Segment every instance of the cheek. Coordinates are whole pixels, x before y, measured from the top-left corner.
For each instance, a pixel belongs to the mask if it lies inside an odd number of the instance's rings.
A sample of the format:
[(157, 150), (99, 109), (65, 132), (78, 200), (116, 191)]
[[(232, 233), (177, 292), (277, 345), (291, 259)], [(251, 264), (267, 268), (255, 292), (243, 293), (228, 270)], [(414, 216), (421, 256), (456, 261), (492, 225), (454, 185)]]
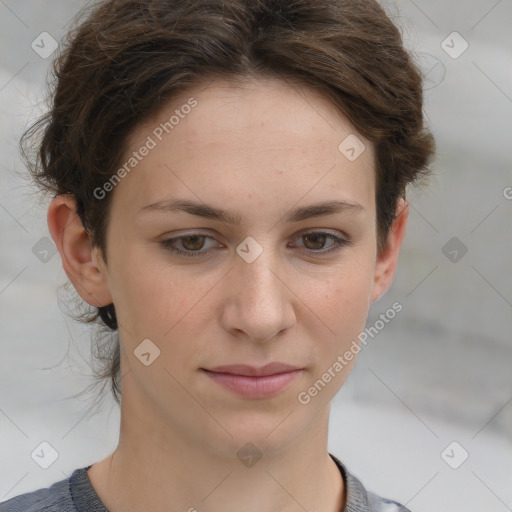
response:
[(334, 350), (339, 350), (345, 346), (350, 344), (364, 328), (367, 318), (369, 308), (368, 303), (369, 288), (363, 282), (363, 286), (350, 290), (349, 286), (334, 288), (331, 293), (323, 296), (322, 300), (321, 317), (330, 330), (327, 338), (328, 342), (326, 347), (329, 351)]
[(369, 298), (373, 280), (373, 268), (371, 256), (361, 254), (359, 258), (354, 257), (352, 262), (347, 261), (329, 270), (329, 277), (325, 279), (316, 279), (314, 286), (304, 286), (302, 290), (304, 301), (316, 314), (321, 321), (321, 330), (325, 333), (323, 349), (329, 352), (340, 350), (351, 343), (365, 327), (370, 304)]
[(183, 270), (179, 267), (168, 264), (162, 258), (158, 261), (148, 259), (147, 248), (132, 247), (118, 253), (123, 253), (127, 256), (112, 258), (112, 268), (110, 285), (118, 319), (132, 336), (153, 338), (163, 340), (165, 335), (177, 322), (188, 314), (193, 314), (194, 306), (200, 299), (205, 282), (190, 279), (190, 270)]
[[(178, 266), (167, 263), (161, 258), (157, 261), (150, 262), (147, 257), (147, 249), (138, 251), (135, 249), (130, 252), (130, 257), (118, 263), (115, 275), (115, 293), (113, 297), (119, 322), (124, 327), (122, 339), (123, 343), (130, 353), (145, 339), (150, 339), (160, 348), (161, 354), (160, 362), (174, 374), (194, 364), (200, 357), (204, 347), (193, 340), (204, 339), (205, 325), (212, 321), (212, 306), (209, 293), (218, 282), (218, 275), (210, 275), (196, 276), (192, 266)], [(140, 269), (133, 273), (132, 268)]]
[[(163, 347), (169, 344), (169, 340), (181, 339), (180, 333), (188, 332), (189, 336), (193, 336), (195, 330), (201, 330), (212, 313), (210, 290), (221, 285), (218, 274), (210, 272), (198, 275), (193, 265), (177, 266), (160, 257), (148, 259), (148, 247), (135, 245), (123, 248), (120, 240), (112, 254), (109, 286), (111, 290), (119, 323), (127, 332), (123, 335), (133, 338), (130, 344), (136, 344), (146, 338), (153, 339)], [(316, 346), (318, 350), (335, 350), (348, 343), (364, 329), (369, 307), (369, 295), (373, 280), (372, 253), (367, 244), (363, 244), (353, 249), (337, 263), (309, 273), (302, 269), (297, 275), (293, 288), (300, 300), (296, 301), (298, 327), (309, 332), (311, 339), (324, 338), (324, 343)]]

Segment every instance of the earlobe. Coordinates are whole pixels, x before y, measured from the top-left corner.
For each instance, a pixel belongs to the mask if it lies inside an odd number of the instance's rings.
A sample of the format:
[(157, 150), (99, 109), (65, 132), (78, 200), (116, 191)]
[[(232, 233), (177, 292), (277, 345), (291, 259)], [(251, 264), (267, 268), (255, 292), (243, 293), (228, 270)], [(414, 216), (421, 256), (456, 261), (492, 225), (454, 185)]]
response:
[(112, 303), (112, 298), (108, 289), (105, 271), (95, 249), (91, 246), (90, 239), (77, 212), (76, 198), (71, 194), (63, 194), (55, 197), (48, 208), (47, 221), (50, 233), (56, 245), (61, 257), (63, 267), (68, 277), (82, 299), (92, 306), (99, 307)]
[(370, 297), (370, 302), (374, 302), (384, 295), (391, 285), (394, 277), (398, 261), (400, 248), (406, 232), (406, 228), (409, 211), (409, 206), (406, 200), (402, 198), (398, 201), (397, 212), (397, 216), (394, 221), (389, 232), (386, 247), (382, 253), (378, 254), (375, 268), (373, 288)]

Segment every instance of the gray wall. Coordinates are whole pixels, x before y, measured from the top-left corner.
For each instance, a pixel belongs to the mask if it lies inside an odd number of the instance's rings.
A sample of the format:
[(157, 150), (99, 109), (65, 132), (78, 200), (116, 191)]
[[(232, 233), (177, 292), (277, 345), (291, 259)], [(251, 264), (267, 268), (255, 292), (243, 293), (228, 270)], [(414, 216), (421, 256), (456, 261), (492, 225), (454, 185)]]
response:
[[(406, 44), (416, 56), (426, 76), (425, 111), (439, 145), (430, 185), (408, 189), (411, 212), (396, 279), (390, 291), (371, 307), (368, 327), (397, 299), (405, 309), (374, 338), (370, 338), (351, 375), (333, 403), (329, 446), (371, 490), (399, 499), (415, 511), (472, 511), (501, 512), (512, 508), (512, 438), (512, 338), (512, 175), (510, 151), (512, 140), (512, 31), (512, 3), (508, 0), (414, 0), (386, 1), (385, 5), (402, 29)], [(56, 289), (66, 281), (58, 253), (41, 262), (34, 253), (47, 242), (46, 207), (23, 177), (23, 167), (16, 150), (21, 129), (43, 109), (44, 82), (49, 62), (34, 52), (30, 44), (44, 31), (59, 41), (82, 2), (73, 0), (0, 0), (0, 144), (0, 336), (2, 351), (0, 362), (0, 501), (67, 477), (73, 469), (99, 460), (116, 448), (119, 412), (109, 399), (98, 414), (87, 414), (87, 401), (69, 397), (89, 385), (89, 332), (69, 319), (58, 304)], [(58, 459), (45, 471), (29, 455), (44, 440), (58, 451)], [(455, 470), (463, 455), (466, 450), (470, 457)]]

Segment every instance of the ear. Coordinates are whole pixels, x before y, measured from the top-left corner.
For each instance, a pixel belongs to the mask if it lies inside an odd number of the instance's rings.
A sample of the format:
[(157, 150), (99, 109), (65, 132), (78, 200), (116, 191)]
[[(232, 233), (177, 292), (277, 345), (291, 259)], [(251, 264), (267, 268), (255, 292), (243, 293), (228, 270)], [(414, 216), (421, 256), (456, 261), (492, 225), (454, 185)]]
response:
[(61, 257), (63, 267), (69, 279), (82, 299), (91, 305), (96, 307), (105, 306), (113, 302), (106, 282), (106, 268), (98, 248), (92, 248), (89, 237), (77, 212), (77, 205), (75, 197), (71, 194), (63, 194), (55, 197), (48, 208), (47, 221), (51, 236), (56, 245)]
[(395, 273), (399, 255), (399, 251), (406, 232), (406, 227), (409, 210), (409, 205), (405, 199), (400, 198), (397, 207), (397, 215), (390, 229), (385, 249), (381, 253), (377, 255), (377, 259), (374, 274), (374, 281), (371, 295), (370, 296), (370, 302), (374, 302), (386, 293), (392, 283)]

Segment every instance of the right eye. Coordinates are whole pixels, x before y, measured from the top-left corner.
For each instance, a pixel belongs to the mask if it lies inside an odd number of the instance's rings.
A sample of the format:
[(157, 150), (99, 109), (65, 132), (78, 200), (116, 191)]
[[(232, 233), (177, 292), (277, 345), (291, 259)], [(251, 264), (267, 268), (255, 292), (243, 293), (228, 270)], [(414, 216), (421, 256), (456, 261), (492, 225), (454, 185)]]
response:
[[(198, 233), (189, 234), (163, 240), (159, 242), (165, 249), (173, 253), (187, 257), (194, 257), (203, 256), (207, 254), (210, 250), (202, 251), (205, 239), (215, 240), (213, 237)], [(185, 249), (181, 249), (175, 246), (180, 245)]]

